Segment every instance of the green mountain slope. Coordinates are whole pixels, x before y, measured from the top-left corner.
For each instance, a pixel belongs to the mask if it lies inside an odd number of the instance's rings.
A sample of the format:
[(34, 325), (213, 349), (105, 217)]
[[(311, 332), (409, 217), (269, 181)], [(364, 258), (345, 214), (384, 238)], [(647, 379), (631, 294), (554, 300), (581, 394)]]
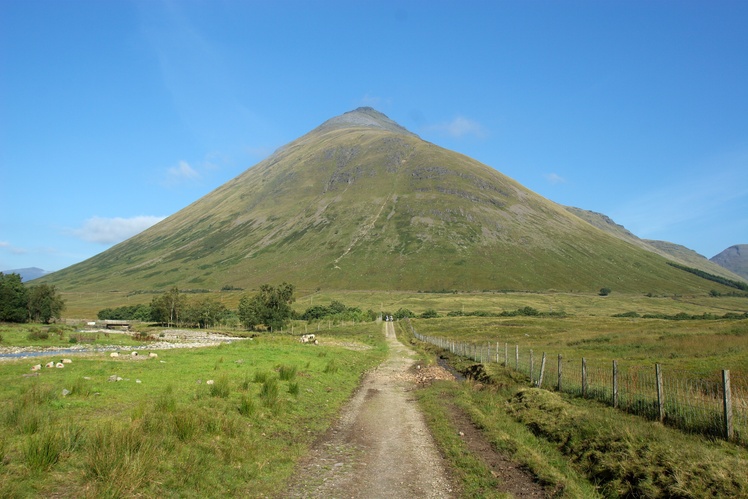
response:
[(458, 289), (595, 291), (603, 287), (632, 292), (678, 292), (705, 291), (715, 285), (666, 264), (665, 258), (610, 235), (484, 164), (422, 140), (371, 108), (362, 108), (332, 119), (293, 142), (204, 197), (142, 233), (90, 259), (43, 278), (65, 290), (150, 290), (170, 287), (219, 289), (224, 286), (250, 287), (287, 280), (302, 288), (425, 290)]
[(711, 274), (738, 281), (745, 280), (745, 278), (732, 271), (726, 266), (721, 266), (692, 250), (684, 246), (665, 241), (641, 239), (605, 215), (591, 211), (573, 207), (566, 207), (566, 209), (593, 225), (621, 239), (646, 250), (654, 252), (679, 264), (698, 269)]

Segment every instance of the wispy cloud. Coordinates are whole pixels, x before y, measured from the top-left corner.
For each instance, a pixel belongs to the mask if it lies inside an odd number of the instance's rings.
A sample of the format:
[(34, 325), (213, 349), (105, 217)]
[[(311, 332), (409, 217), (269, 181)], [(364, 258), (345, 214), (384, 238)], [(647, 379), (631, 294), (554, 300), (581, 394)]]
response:
[(484, 138), (487, 134), (483, 126), (477, 122), (462, 116), (456, 116), (452, 121), (438, 123), (427, 127), (427, 130), (450, 136), (454, 138), (461, 138), (467, 136), (474, 136), (478, 138)]
[(23, 254), (27, 254), (28, 252), (27, 250), (23, 248), (17, 247), (6, 241), (0, 241), (0, 248), (6, 249), (8, 251), (13, 254), (19, 255)]
[(85, 221), (82, 227), (72, 231), (73, 235), (85, 241), (103, 244), (114, 244), (125, 240), (148, 228), (164, 219), (166, 217), (152, 216), (139, 216), (128, 218), (107, 218), (94, 216)]
[(559, 175), (555, 173), (549, 173), (544, 175), (544, 177), (546, 181), (552, 184), (558, 184), (565, 183), (566, 179)]
[(187, 161), (179, 161), (178, 165), (168, 168), (164, 183), (168, 186), (172, 186), (186, 182), (198, 180), (201, 176)]

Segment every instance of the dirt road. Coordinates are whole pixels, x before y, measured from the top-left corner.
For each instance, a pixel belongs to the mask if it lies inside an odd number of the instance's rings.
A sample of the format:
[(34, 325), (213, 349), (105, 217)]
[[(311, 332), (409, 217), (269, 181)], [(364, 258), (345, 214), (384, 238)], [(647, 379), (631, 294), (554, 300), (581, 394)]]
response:
[(384, 322), (384, 328), (390, 351), (387, 360), (365, 377), (359, 390), (343, 411), (341, 418), (317, 445), (299, 469), (284, 497), (367, 498), (442, 498), (453, 497), (453, 490), (442, 459), (434, 443), (416, 403), (409, 394), (414, 385), (406, 373), (413, 364), (412, 351), (397, 340), (392, 322)]

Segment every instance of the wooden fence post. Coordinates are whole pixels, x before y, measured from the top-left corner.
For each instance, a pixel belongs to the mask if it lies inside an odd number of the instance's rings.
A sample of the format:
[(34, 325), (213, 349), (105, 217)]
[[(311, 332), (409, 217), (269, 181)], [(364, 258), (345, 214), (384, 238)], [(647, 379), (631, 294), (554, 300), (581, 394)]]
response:
[(562, 355), (558, 353), (558, 372), (557, 389), (560, 393), (562, 390)]
[(582, 358), (582, 394), (583, 398), (587, 398), (587, 373), (586, 358)]
[(617, 361), (613, 359), (613, 407), (618, 409), (618, 370)]
[(656, 370), (657, 402), (658, 400), (658, 413), (659, 421), (663, 423), (665, 416), (665, 404), (663, 388), (663, 382), (661, 366), (658, 362), (655, 366)]
[(519, 349), (518, 345), (515, 345), (515, 370), (518, 371), (519, 371)]
[(730, 370), (722, 370), (723, 384), (723, 399), (724, 413), (725, 437), (728, 441), (734, 439), (733, 417), (731, 396), (730, 375)]
[(543, 377), (544, 379), (544, 373), (546, 361), (546, 353), (544, 352), (543, 351), (541, 363), (540, 374), (537, 386), (542, 389)]
[(530, 364), (529, 371), (531, 386), (533, 383), (534, 359), (533, 355), (533, 351), (534, 350), (530, 349)]
[(504, 367), (507, 367), (508, 369), (508, 342), (505, 342), (504, 357)]
[(497, 340), (496, 345), (496, 363), (499, 364), (499, 343)]

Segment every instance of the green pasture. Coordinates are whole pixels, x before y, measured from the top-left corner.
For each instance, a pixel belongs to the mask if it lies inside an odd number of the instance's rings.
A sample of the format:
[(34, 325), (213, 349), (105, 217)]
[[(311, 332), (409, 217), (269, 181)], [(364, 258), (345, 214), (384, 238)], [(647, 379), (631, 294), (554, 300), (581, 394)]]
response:
[(387, 355), (380, 324), (373, 323), (349, 328), (338, 328), (321, 336), (321, 345), (303, 345), (295, 338), (283, 335), (266, 335), (216, 347), (159, 350), (157, 358), (123, 356), (115, 359), (106, 354), (67, 355), (74, 361), (63, 369), (44, 369), (35, 377), (29, 367), (47, 358), (0, 361), (0, 496), (5, 497), (256, 497), (274, 495), (281, 491), (297, 460), (329, 424), (359, 382), (362, 372), (380, 362)]

